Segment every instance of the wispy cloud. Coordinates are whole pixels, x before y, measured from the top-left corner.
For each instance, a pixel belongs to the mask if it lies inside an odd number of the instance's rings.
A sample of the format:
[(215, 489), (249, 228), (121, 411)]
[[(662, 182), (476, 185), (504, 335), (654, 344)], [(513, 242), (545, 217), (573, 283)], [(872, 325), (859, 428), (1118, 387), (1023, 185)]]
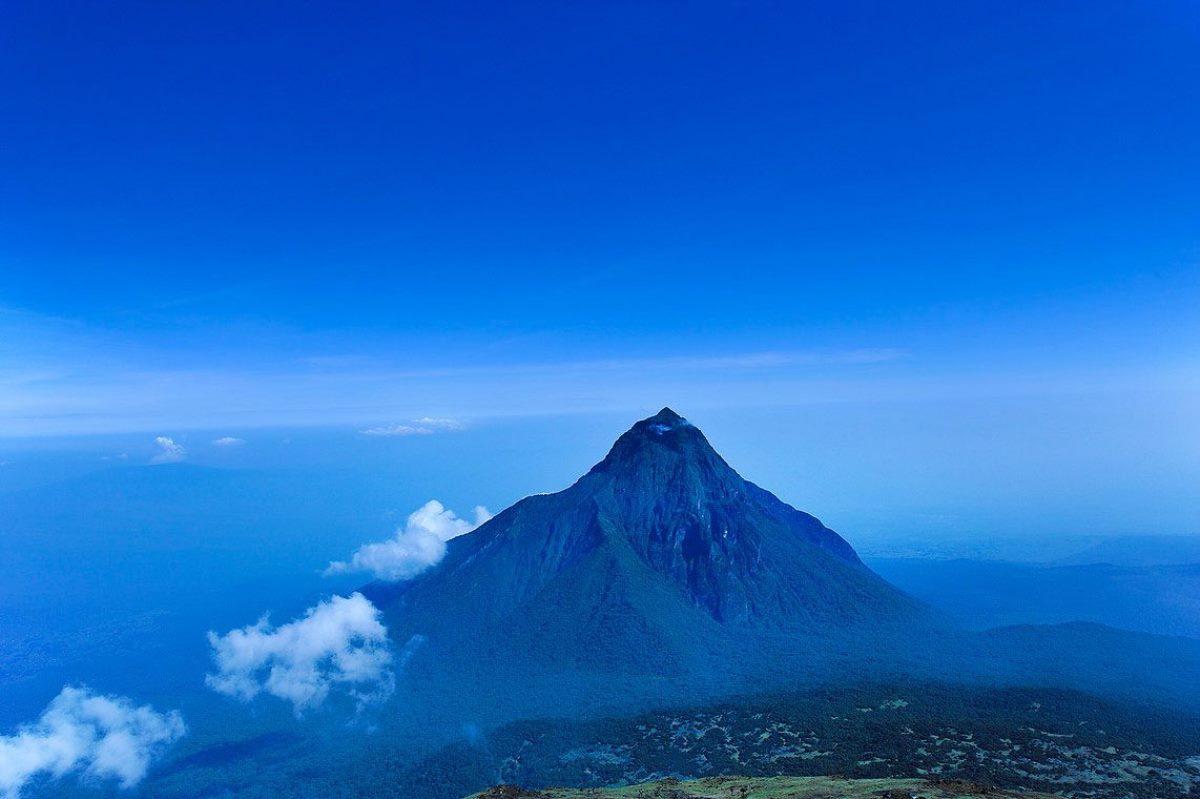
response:
[(243, 439), (230, 436), (225, 436), (212, 440), (213, 447), (214, 446), (226, 448), (238, 447), (246, 443)]
[(381, 437), (396, 437), (426, 435), (431, 435), (440, 432), (460, 431), (465, 427), (460, 421), (449, 418), (422, 417), (418, 419), (413, 419), (408, 423), (374, 427), (360, 431), (363, 435)]
[(360, 431), (363, 435), (381, 437), (400, 437), (422, 435), (430, 435), (434, 433), (432, 429), (406, 424), (399, 424), (395, 425), (381, 426), (364, 429)]
[(579, 357), (581, 350), (553, 343), (534, 351), (508, 343), (433, 353), (410, 342), (371, 340), (371, 351), (338, 350), (356, 343), (323, 341), (319, 336), (298, 343), (293, 331), (250, 325), (252, 344), (226, 358), (227, 328), (210, 348), (203, 335), (187, 348), (158, 344), (123, 331), (29, 313), (0, 313), (0, 436), (137, 431), (147, 428), (213, 430), (213, 438), (228, 429), (266, 426), (351, 425), (369, 437), (425, 436), (462, 427), (462, 418), (635, 409), (669, 400), (696, 409), (699, 396), (722, 407), (808, 401), (833, 393), (877, 396), (891, 386), (863, 386), (859, 380), (895, 380), (900, 369), (870, 370), (869, 365), (906, 358), (907, 353), (894, 347), (855, 348), (714, 350), (711, 340), (669, 351), (635, 345), (612, 349), (612, 356)]
[(436, 430), (457, 431), (464, 429), (464, 424), (458, 420), (451, 418), (438, 418), (425, 416), (414, 420), (414, 424)]
[(220, 635), (211, 631), (207, 634), (217, 671), (206, 676), (206, 684), (214, 690), (247, 703), (264, 693), (291, 703), (297, 716), (324, 703), (332, 691), (340, 690), (356, 700), (360, 706), (385, 700), (393, 690), (392, 655), (378, 609), (359, 592), (347, 597), (335, 596), (307, 610), (303, 617), (274, 628), (265, 614), (254, 624)]
[(158, 446), (160, 451), (150, 459), (150, 463), (157, 464), (173, 463), (183, 461), (186, 456), (186, 451), (184, 447), (176, 442), (172, 438), (165, 436), (159, 436), (155, 438), (154, 443)]
[(439, 562), (445, 555), (447, 541), (472, 531), (492, 517), (484, 506), (475, 507), (473, 523), (459, 517), (436, 500), (431, 500), (407, 518), (405, 526), (397, 530), (395, 535), (386, 541), (364, 545), (355, 552), (349, 561), (334, 561), (325, 571), (326, 575), (350, 572), (367, 572), (379, 579), (388, 580), (410, 579)]
[(861, 349), (824, 351), (766, 351), (714, 356), (667, 356), (661, 357), (580, 361), (563, 364), (559, 368), (603, 371), (682, 370), (744, 369), (749, 370), (801, 366), (828, 366), (869, 364), (893, 361), (907, 357), (907, 351), (894, 348), (865, 348)]
[(74, 772), (95, 779), (116, 779), (123, 788), (131, 788), (143, 779), (151, 762), (164, 748), (185, 735), (186, 727), (178, 711), (159, 713), (149, 706), (136, 706), (125, 697), (96, 695), (89, 688), (68, 686), (48, 705), (36, 722), (21, 727), (14, 736), (0, 736), (0, 798), (17, 799), (25, 785), (42, 776), (57, 780)]

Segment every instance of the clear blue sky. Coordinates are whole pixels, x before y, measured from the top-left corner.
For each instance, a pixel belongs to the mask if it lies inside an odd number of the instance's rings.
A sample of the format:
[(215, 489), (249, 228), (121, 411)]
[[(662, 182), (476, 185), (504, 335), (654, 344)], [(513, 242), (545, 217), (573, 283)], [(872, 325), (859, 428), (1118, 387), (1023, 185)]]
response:
[[(1181, 486), (1200, 474), (1200, 6), (1190, 2), (954, 3), (423, 3), (339, 4), (7, 3), (0, 13), (0, 437), (401, 422), (426, 415), (474, 420), (560, 412), (640, 413), (668, 403), (691, 415), (753, 408), (796, 430), (817, 416), (840, 426), (843, 447), (869, 463), (875, 447), (941, 464), (954, 492), (954, 465), (980, 456), (961, 442), (984, 436), (1014, 473), (1065, 471), (1088, 486), (1074, 503), (1120, 491), (1132, 520), (1147, 504), (1196, 500)], [(1140, 505), (1120, 464), (1137, 465)], [(944, 423), (932, 445), (919, 420)]]

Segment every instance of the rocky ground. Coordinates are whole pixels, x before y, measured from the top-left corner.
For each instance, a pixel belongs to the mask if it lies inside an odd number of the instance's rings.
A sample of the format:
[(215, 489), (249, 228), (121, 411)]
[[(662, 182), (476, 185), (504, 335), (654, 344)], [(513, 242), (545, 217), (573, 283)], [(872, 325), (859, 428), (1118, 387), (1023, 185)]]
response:
[(1021, 797), (1025, 799), (1050, 799), (1050, 795), (1026, 792), (1020, 793), (1001, 791), (964, 780), (920, 779), (846, 779), (834, 777), (778, 777), (756, 778), (721, 776), (683, 782), (672, 778), (613, 788), (568, 789), (558, 788), (530, 791), (511, 785), (499, 785), (476, 795), (471, 799), (868, 799), (961, 799)]
[[(492, 736), (489, 745), (492, 781), (529, 786), (570, 785), (605, 791), (605, 786), (646, 784), (665, 779), (706, 779), (734, 773), (753, 778), (834, 775), (865, 783), (895, 777), (991, 786), (993, 790), (1039, 792), (1078, 799), (1181, 799), (1200, 795), (1200, 743), (1182, 720), (1131, 713), (1073, 693), (1023, 689), (971, 695), (915, 689), (887, 694), (875, 689), (852, 696), (838, 695), (826, 701), (778, 701), (646, 714), (636, 718), (566, 726), (517, 725)], [(972, 704), (955, 705), (956, 697), (970, 696)]]

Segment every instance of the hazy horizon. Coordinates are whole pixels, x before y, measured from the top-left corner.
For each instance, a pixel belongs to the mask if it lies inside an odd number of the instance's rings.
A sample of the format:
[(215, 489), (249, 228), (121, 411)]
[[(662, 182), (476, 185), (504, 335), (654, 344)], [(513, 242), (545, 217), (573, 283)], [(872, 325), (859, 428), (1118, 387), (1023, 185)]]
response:
[[(1163, 433), (1146, 442), (1121, 426), (1137, 414), (1093, 407), (1084, 416), (1078, 404), (958, 402), (912, 409), (868, 402), (788, 408), (701, 409), (691, 416), (742, 473), (860, 542), (966, 540), (976, 537), (1007, 539), (1200, 533), (1200, 474), (1189, 469), (1186, 444)], [(602, 457), (613, 436), (634, 419), (653, 412), (644, 408), (637, 411), (481, 418), (393, 417), (390, 423), (263, 428), (221, 427), (203, 430), (164, 428), (139, 433), (0, 439), (0, 492), (24, 489), (116, 467), (187, 463), (220, 469), (252, 469), (271, 472), (352, 472), (371, 485), (389, 480), (400, 505), (438, 496), (464, 508), (479, 503), (501, 509), (527, 494), (562, 489)], [(1044, 423), (1031, 431), (1026, 421), (1035, 414)], [(1162, 451), (1174, 441), (1180, 452)], [(1042, 430), (1054, 426), (1053, 439)]]

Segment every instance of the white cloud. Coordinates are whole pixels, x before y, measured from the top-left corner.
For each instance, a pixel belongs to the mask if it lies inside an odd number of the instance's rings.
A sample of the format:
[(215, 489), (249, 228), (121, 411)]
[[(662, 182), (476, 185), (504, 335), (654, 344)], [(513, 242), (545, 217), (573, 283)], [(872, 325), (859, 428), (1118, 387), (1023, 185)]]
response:
[(218, 672), (206, 675), (206, 684), (214, 690), (248, 703), (263, 692), (292, 703), (296, 716), (323, 704), (333, 689), (339, 688), (358, 701), (360, 707), (389, 697), (395, 680), (390, 668), (392, 660), (385, 626), (381, 623), (379, 610), (359, 592), (347, 597), (335, 596), (308, 609), (303, 617), (274, 628), (265, 615), (256, 623), (221, 635), (210, 631), (207, 635)]
[(185, 735), (186, 728), (178, 711), (159, 713), (149, 706), (136, 706), (126, 697), (96, 695), (85, 687), (68, 686), (48, 705), (36, 722), (20, 727), (15, 735), (0, 737), (0, 799), (18, 799), (23, 787), (40, 776), (56, 779), (77, 771), (92, 779), (116, 779), (124, 789), (134, 786), (144, 778), (151, 761), (163, 748)]
[(153, 464), (173, 463), (182, 461), (186, 456), (186, 451), (183, 446), (175, 442), (172, 438), (165, 436), (159, 436), (154, 439), (155, 443), (160, 449), (159, 453), (152, 457), (150, 461)]
[(380, 437), (389, 437), (429, 435), (439, 432), (451, 432), (463, 430), (464, 426), (460, 421), (448, 418), (423, 417), (418, 419), (412, 419), (409, 423), (375, 427), (359, 431), (364, 435)]
[(236, 447), (243, 445), (246, 442), (242, 439), (230, 436), (224, 436), (211, 441), (214, 446), (227, 448)]
[(436, 500), (431, 500), (409, 516), (404, 527), (397, 530), (393, 538), (382, 542), (365, 544), (355, 552), (349, 562), (333, 561), (324, 573), (329, 575), (347, 572), (369, 572), (379, 579), (390, 580), (409, 579), (439, 562), (445, 554), (447, 541), (472, 531), (492, 517), (484, 506), (474, 508), (474, 524), (459, 517)]

